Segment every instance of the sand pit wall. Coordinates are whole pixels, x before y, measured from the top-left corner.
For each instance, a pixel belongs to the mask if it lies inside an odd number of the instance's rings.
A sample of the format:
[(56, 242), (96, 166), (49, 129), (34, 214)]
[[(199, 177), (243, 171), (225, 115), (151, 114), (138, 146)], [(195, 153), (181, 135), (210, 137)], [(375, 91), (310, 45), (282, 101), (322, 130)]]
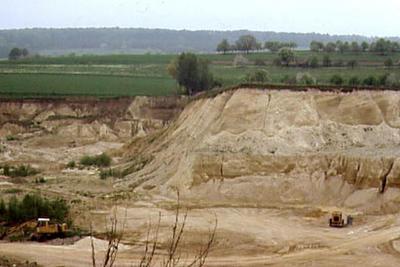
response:
[(253, 204), (277, 201), (293, 203), (347, 203), (352, 206), (356, 200), (350, 198), (356, 192), (367, 191), (379, 198), (378, 191), (383, 179), (387, 181), (385, 192), (397, 190), (400, 183), (400, 93), (392, 91), (363, 91), (348, 93), (324, 92), (313, 90), (305, 92), (247, 89), (239, 89), (189, 103), (177, 119), (159, 139), (148, 145), (146, 152), (154, 155), (154, 160), (142, 170), (129, 176), (122, 184), (127, 184), (134, 188), (154, 188), (162, 193), (168, 193), (176, 186), (198, 200), (221, 199), (246, 201)]
[(127, 138), (146, 135), (148, 133), (162, 128), (169, 124), (181, 111), (186, 101), (184, 97), (135, 97), (133, 98), (123, 98), (107, 99), (85, 98), (45, 99), (0, 99), (0, 137), (11, 135), (17, 135), (35, 133), (53, 134), (62, 137), (85, 138), (96, 138), (104, 140), (114, 140), (120, 138)]

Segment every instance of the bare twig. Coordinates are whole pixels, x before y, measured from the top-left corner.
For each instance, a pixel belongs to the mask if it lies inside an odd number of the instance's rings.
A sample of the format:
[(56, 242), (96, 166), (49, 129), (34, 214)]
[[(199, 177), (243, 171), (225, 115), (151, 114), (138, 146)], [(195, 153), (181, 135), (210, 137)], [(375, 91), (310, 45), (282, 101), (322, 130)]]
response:
[[(113, 216), (110, 219), (110, 229), (106, 222), (106, 236), (108, 243), (106, 251), (103, 262), (102, 267), (113, 267), (115, 263), (117, 256), (120, 243), (124, 234), (127, 215), (127, 210), (125, 210), (125, 217), (122, 226), (122, 228), (119, 232), (118, 225), (117, 212), (115, 208)], [(93, 233), (91, 229), (91, 241), (92, 257), (92, 261), (93, 267), (96, 267), (95, 254), (95, 249), (93, 239)], [(91, 228), (92, 230), (92, 225)]]
[(186, 224), (187, 216), (188, 215), (188, 211), (186, 209), (182, 223), (180, 224), (179, 219), (181, 206), (180, 205), (180, 195), (178, 189), (177, 191), (177, 202), (175, 214), (175, 222), (172, 228), (172, 236), (171, 243), (168, 250), (168, 257), (163, 266), (167, 267), (171, 267), (176, 266), (179, 264), (180, 260), (180, 255), (177, 255), (177, 250), (182, 238)]
[(201, 248), (199, 252), (195, 258), (187, 267), (191, 267), (196, 265), (197, 262), (199, 267), (205, 266), (204, 265), (205, 263), (209, 253), (215, 240), (216, 233), (218, 222), (217, 218), (215, 218), (215, 222), (214, 227), (212, 231), (210, 230), (208, 239), (207, 244), (203, 247), (205, 248)]
[(148, 227), (146, 240), (145, 245), (145, 249), (144, 254), (141, 261), (139, 265), (139, 267), (150, 267), (153, 261), (157, 246), (158, 242), (158, 238), (159, 230), (161, 222), (161, 213), (159, 213), (159, 217), (158, 221), (154, 235), (154, 240), (153, 238), (151, 250), (149, 253), (150, 237), (151, 228), (152, 228), (150, 221)]
[(91, 245), (91, 249), (92, 255), (91, 253), (92, 261), (92, 266), (95, 267), (96, 267), (95, 250), (93, 238), (93, 226), (91, 222), (90, 227), (90, 235)]

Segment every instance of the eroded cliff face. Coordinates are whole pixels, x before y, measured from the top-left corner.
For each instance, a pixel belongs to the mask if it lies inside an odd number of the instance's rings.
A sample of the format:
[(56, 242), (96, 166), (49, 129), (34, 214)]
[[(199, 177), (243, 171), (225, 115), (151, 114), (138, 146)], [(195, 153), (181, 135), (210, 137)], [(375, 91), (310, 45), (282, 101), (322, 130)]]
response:
[[(241, 202), (259, 203), (302, 203), (307, 202), (341, 204), (351, 206), (364, 205), (373, 198), (380, 199), (389, 198), (391, 203), (400, 199), (396, 193), (400, 185), (400, 93), (389, 91), (367, 91), (348, 93), (333, 93), (314, 91), (302, 92), (242, 89), (224, 93), (212, 98), (198, 100), (190, 103), (162, 137), (154, 143), (150, 145), (146, 152), (155, 155), (155, 159), (141, 171), (131, 175), (128, 183), (155, 186), (162, 191), (172, 187), (177, 187), (186, 192), (191, 198), (223, 200), (237, 200)], [(384, 198), (377, 192), (383, 180), (387, 181)], [(365, 192), (364, 198), (356, 197), (360, 192)]]
[(104, 99), (79, 98), (61, 99), (53, 99), (47, 100), (43, 99), (31, 100), (0, 100), (0, 137), (8, 135), (29, 134), (52, 134), (60, 137), (87, 138), (106, 140), (114, 140), (122, 138), (128, 138), (145, 135), (150, 132), (163, 128), (176, 118), (183, 108), (186, 101), (184, 97), (136, 97), (134, 98)]

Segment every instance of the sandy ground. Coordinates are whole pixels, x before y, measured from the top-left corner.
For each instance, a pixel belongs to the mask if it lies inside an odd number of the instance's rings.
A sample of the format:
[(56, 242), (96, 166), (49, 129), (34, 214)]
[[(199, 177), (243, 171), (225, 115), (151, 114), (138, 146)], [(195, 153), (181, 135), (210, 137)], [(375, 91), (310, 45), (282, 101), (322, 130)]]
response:
[[(191, 246), (195, 239), (202, 240), (198, 233), (206, 233), (212, 224), (215, 215), (218, 219), (217, 242), (207, 262), (207, 266), (345, 266), (350, 264), (356, 266), (400, 266), (400, 253), (398, 245), (400, 238), (400, 215), (374, 216), (360, 216), (355, 219), (354, 226), (341, 229), (335, 229), (327, 227), (327, 214), (320, 217), (307, 217), (294, 210), (282, 210), (235, 208), (190, 209), (185, 236), (187, 246)], [(34, 243), (0, 243), (1, 255), (19, 257), (37, 262), (45, 266), (89, 266), (91, 258), (90, 243), (89, 237), (69, 246), (58, 246)], [(149, 207), (127, 208), (126, 235), (124, 241), (135, 244), (121, 247), (117, 266), (129, 266), (137, 262), (143, 248), (140, 237), (135, 240), (129, 240), (129, 233), (142, 232), (148, 220), (155, 222), (160, 211), (162, 215), (161, 239), (167, 238), (174, 214), (170, 211)], [(95, 244), (100, 262), (105, 246), (104, 241), (96, 240)], [(126, 212), (122, 207), (119, 211), (120, 216)]]

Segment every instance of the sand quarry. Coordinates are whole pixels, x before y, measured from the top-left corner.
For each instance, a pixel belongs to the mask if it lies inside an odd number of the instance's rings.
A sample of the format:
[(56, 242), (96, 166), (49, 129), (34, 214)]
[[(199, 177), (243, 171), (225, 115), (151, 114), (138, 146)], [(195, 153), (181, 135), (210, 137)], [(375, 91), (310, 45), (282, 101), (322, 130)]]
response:
[[(0, 162), (14, 165), (29, 164), (41, 170), (39, 176), (16, 180), (0, 176), (0, 191), (3, 197), (8, 198), (10, 189), (20, 189), (21, 193), (39, 189), (47, 196), (61, 196), (71, 203), (75, 224), (87, 229), (92, 222), (97, 233), (104, 231), (107, 217), (114, 212), (122, 219), (126, 217), (126, 226), (117, 266), (132, 266), (141, 258), (148, 223), (156, 223), (161, 213), (160, 243), (156, 258), (162, 259), (174, 219), (175, 190), (180, 189), (182, 206), (188, 209), (188, 219), (181, 252), (189, 260), (218, 218), (216, 241), (205, 266), (400, 266), (400, 93), (392, 91), (356, 91), (348, 93), (318, 91), (262, 90), (242, 88), (195, 100), (180, 97), (160, 98), (143, 97), (107, 100), (79, 99), (49, 100), (0, 101), (0, 129), (1, 145)], [(84, 238), (72, 244), (38, 243), (14, 243), (0, 242), (0, 255), (37, 262), (44, 266), (91, 266), (90, 239)], [(113, 157), (113, 168), (133, 167), (126, 177), (101, 180), (97, 169), (66, 169), (66, 164), (72, 160), (78, 161), (82, 156), (102, 153), (106, 152)], [(338, 210), (354, 217), (353, 226), (340, 229), (330, 228), (328, 222), (331, 212)], [(105, 240), (95, 239), (99, 261), (104, 251)], [(44, 177), (46, 182), (40, 185), (34, 182), (36, 177)], [(383, 181), (387, 181), (383, 194), (378, 193)]]

